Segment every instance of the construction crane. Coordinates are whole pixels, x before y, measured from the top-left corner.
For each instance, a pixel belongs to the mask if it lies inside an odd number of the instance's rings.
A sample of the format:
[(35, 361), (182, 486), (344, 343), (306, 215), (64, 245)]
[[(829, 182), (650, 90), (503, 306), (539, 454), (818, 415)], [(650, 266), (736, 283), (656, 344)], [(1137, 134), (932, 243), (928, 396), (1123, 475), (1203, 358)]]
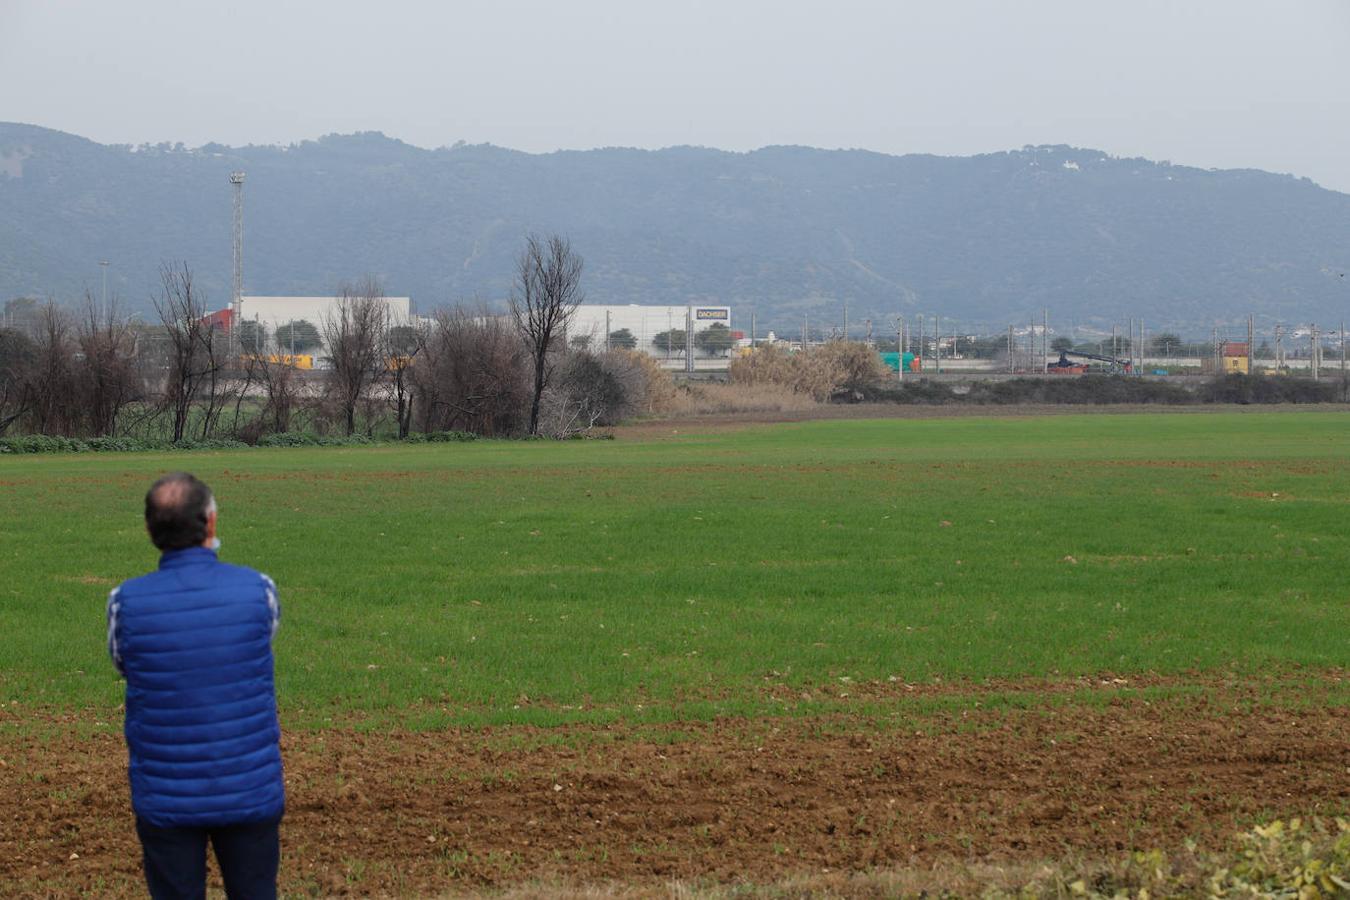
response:
[(1110, 372), (1122, 372), (1129, 375), (1133, 370), (1133, 365), (1130, 360), (1095, 354), (1068, 350), (1060, 352), (1059, 361), (1046, 365), (1046, 372), (1050, 374), (1086, 374), (1089, 370), (1089, 363), (1077, 363), (1069, 361), (1069, 356), (1092, 361), (1107, 363), (1110, 367)]

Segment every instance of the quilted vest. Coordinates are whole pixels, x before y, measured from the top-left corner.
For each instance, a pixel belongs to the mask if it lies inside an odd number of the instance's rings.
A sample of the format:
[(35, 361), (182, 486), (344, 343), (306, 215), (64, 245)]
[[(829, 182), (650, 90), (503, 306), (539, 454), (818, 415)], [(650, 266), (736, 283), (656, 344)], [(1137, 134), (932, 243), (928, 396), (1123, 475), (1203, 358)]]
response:
[(285, 807), (271, 643), (276, 599), (270, 581), (254, 570), (218, 562), (214, 550), (194, 547), (163, 553), (157, 571), (123, 583), (109, 602), (117, 606), (111, 635), (126, 679), (125, 727), (133, 808), (138, 816), (157, 827), (211, 827), (278, 820)]

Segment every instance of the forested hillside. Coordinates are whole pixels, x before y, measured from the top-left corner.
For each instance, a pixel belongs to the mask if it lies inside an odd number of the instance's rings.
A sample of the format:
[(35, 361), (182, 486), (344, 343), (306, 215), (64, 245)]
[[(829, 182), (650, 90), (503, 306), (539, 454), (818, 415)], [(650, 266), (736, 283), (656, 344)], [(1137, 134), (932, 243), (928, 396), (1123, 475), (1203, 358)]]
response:
[(1172, 328), (1197, 328), (1250, 313), (1288, 321), (1339, 320), (1350, 298), (1350, 197), (1293, 177), (1254, 171), (1208, 171), (1066, 147), (1042, 147), (963, 158), (773, 147), (743, 154), (689, 147), (652, 151), (613, 149), (533, 155), (485, 145), (423, 150), (375, 133), (328, 137), (287, 147), (110, 147), (32, 125), (0, 124), (0, 301), (24, 294), (71, 299), (99, 286), (98, 259), (109, 259), (109, 286), (132, 308), (147, 309), (162, 260), (186, 260), (217, 306), (229, 299), (231, 170), (246, 170), (246, 292), (262, 294), (323, 293), (345, 280), (374, 273), (391, 293), (412, 295), (421, 310), (460, 300), (499, 301), (508, 290), (513, 259), (527, 230), (562, 232), (585, 258), (588, 302), (627, 303), (729, 302), (739, 318), (754, 305), (763, 325), (797, 326), (803, 313), (836, 322), (847, 299), (852, 322), (932, 312), (992, 327), (1026, 320), (1047, 305), (1059, 321), (1108, 323), (1133, 314)]

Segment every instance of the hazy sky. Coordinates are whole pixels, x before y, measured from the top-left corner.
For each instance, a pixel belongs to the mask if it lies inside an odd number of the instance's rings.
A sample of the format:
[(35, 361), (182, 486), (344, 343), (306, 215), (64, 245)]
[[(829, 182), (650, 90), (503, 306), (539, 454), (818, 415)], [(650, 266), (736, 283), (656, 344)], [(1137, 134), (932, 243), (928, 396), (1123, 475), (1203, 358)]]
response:
[(0, 0), (0, 119), (54, 127), (105, 142), (287, 143), (334, 132), (377, 130), (420, 146), (486, 142), (532, 151), (617, 145), (645, 147), (696, 144), (739, 150), (784, 143), (960, 155), (1046, 143), (1064, 143), (1200, 166), (1260, 168), (1303, 175), (1350, 193), (1350, 0), (1008, 0), (829, 0), (551, 0), (257, 2)]

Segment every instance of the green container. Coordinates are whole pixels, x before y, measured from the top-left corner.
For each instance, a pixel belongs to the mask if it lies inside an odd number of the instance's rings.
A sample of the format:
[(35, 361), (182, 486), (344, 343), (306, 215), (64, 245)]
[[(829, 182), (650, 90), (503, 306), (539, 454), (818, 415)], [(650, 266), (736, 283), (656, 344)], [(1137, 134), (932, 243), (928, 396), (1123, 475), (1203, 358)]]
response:
[[(892, 371), (898, 371), (900, 354), (896, 352), (882, 352), (880, 355), (882, 361), (885, 366)], [(912, 372), (917, 371), (915, 364), (915, 354), (906, 351), (903, 355), (904, 368), (905, 372)]]

